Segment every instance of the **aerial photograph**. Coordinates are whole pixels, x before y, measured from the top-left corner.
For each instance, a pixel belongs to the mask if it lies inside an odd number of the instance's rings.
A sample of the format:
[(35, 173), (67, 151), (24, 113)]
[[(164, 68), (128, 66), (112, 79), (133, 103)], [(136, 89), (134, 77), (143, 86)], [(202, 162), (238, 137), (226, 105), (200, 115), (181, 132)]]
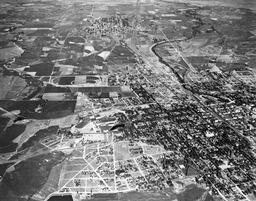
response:
[(0, 201), (199, 201), (256, 201), (256, 0), (0, 0)]

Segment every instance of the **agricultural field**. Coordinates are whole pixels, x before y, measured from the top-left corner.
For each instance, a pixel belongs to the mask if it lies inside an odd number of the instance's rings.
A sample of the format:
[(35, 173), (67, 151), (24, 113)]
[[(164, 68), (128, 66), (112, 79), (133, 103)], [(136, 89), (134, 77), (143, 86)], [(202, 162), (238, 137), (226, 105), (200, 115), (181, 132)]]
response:
[(204, 0), (87, 0), (1, 0), (0, 9), (0, 201), (55, 201), (59, 199), (78, 201), (90, 199), (94, 201), (144, 201), (148, 200), (157, 201), (221, 201), (256, 201), (256, 163), (256, 141), (255, 137), (256, 127), (255, 105), (256, 95), (255, 81), (256, 75), (255, 63), (256, 59), (256, 4), (251, 0), (220, 0), (216, 1)]

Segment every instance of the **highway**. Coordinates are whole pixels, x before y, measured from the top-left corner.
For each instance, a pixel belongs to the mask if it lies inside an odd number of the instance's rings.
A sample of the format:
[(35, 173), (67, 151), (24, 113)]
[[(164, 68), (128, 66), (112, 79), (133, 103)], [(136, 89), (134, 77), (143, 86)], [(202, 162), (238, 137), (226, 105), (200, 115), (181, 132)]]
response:
[[(247, 138), (241, 134), (242, 133), (231, 124), (227, 121), (219, 114), (212, 108), (210, 106), (206, 106), (197, 96), (187, 89), (186, 89), (183, 84), (182, 86), (185, 92), (189, 95), (201, 105), (205, 110), (209, 112), (218, 119), (225, 123), (227, 125), (234, 131), (236, 135), (246, 140), (247, 140)], [(197, 72), (196, 70), (190, 62), (185, 58), (184, 57), (178, 48), (176, 48), (174, 44), (169, 40), (162, 30), (160, 30), (162, 34), (163, 34), (165, 38), (174, 49), (179, 55), (183, 60), (192, 72)], [(157, 55), (156, 55), (156, 56), (160, 57)], [(171, 68), (170, 65), (169, 67)]]
[(162, 33), (165, 38), (169, 43), (175, 51), (182, 59), (192, 72), (196, 73), (197, 71), (193, 66), (183, 55), (179, 49), (179, 48), (174, 45), (172, 41), (170, 41), (170, 40), (162, 30), (160, 28), (160, 32)]
[[(239, 130), (238, 130), (229, 122), (228, 122), (219, 114), (212, 108), (208, 106), (207, 106), (201, 101), (199, 97), (198, 97), (189, 90), (185, 88), (183, 83), (181, 83), (181, 85), (185, 93), (186, 93), (198, 103), (204, 110), (208, 112), (215, 117), (226, 124), (227, 125), (234, 131), (234, 135), (235, 134), (241, 138), (246, 139), (246, 137), (241, 134)], [(187, 61), (179, 50), (174, 46), (172, 42), (168, 39), (168, 41), (175, 50), (183, 60), (186, 64), (190, 71), (195, 72), (197, 72), (196, 71), (192, 64)], [(144, 62), (149, 66), (152, 68), (156, 68), (156, 66), (151, 64), (143, 54), (135, 47), (136, 48), (132, 47), (131, 48), (135, 54), (142, 57)], [(213, 183), (212, 186), (219, 194), (224, 200), (228, 200), (225, 197)], [(242, 152), (242, 153), (246, 158), (250, 160), (250, 155), (249, 157), (248, 153)], [(164, 87), (165, 87), (170, 90), (171, 90), (171, 88), (165, 84), (163, 82)], [(243, 194), (241, 190), (237, 185), (236, 187), (241, 194)], [(168, 67), (172, 69), (172, 71), (173, 71), (172, 67), (168, 65)], [(249, 200), (247, 196), (245, 196), (246, 200)], [(157, 55), (156, 55), (159, 59), (160, 60), (159, 56)], [(159, 81), (161, 80), (159, 79), (158, 79)]]

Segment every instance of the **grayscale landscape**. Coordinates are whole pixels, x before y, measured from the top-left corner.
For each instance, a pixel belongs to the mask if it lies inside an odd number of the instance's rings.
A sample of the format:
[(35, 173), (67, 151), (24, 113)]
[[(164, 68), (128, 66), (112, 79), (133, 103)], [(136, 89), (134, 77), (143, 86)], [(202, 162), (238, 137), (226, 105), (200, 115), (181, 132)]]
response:
[(1, 0), (0, 7), (0, 201), (205, 201), (256, 201), (256, 1), (251, 0), (78, 0)]

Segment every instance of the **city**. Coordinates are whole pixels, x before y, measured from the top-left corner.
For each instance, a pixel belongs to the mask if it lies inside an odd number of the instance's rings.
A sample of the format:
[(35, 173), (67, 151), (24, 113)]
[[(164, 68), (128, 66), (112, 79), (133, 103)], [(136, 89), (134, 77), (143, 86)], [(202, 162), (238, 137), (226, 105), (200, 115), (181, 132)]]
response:
[(153, 200), (194, 201), (256, 201), (256, 72), (255, 68), (256, 52), (256, 6), (252, 3), (227, 0), (213, 1), (165, 1), (157, 0), (97, 1), (67, 0), (62, 1), (42, 0), (23, 0), (18, 3), (8, 0), (3, 0), (0, 7), (1, 11), (0, 48), (0, 77), (1, 81), (0, 100), (0, 201), (54, 201), (58, 200), (77, 201), (87, 200), (102, 201), (128, 200), (135, 201)]

